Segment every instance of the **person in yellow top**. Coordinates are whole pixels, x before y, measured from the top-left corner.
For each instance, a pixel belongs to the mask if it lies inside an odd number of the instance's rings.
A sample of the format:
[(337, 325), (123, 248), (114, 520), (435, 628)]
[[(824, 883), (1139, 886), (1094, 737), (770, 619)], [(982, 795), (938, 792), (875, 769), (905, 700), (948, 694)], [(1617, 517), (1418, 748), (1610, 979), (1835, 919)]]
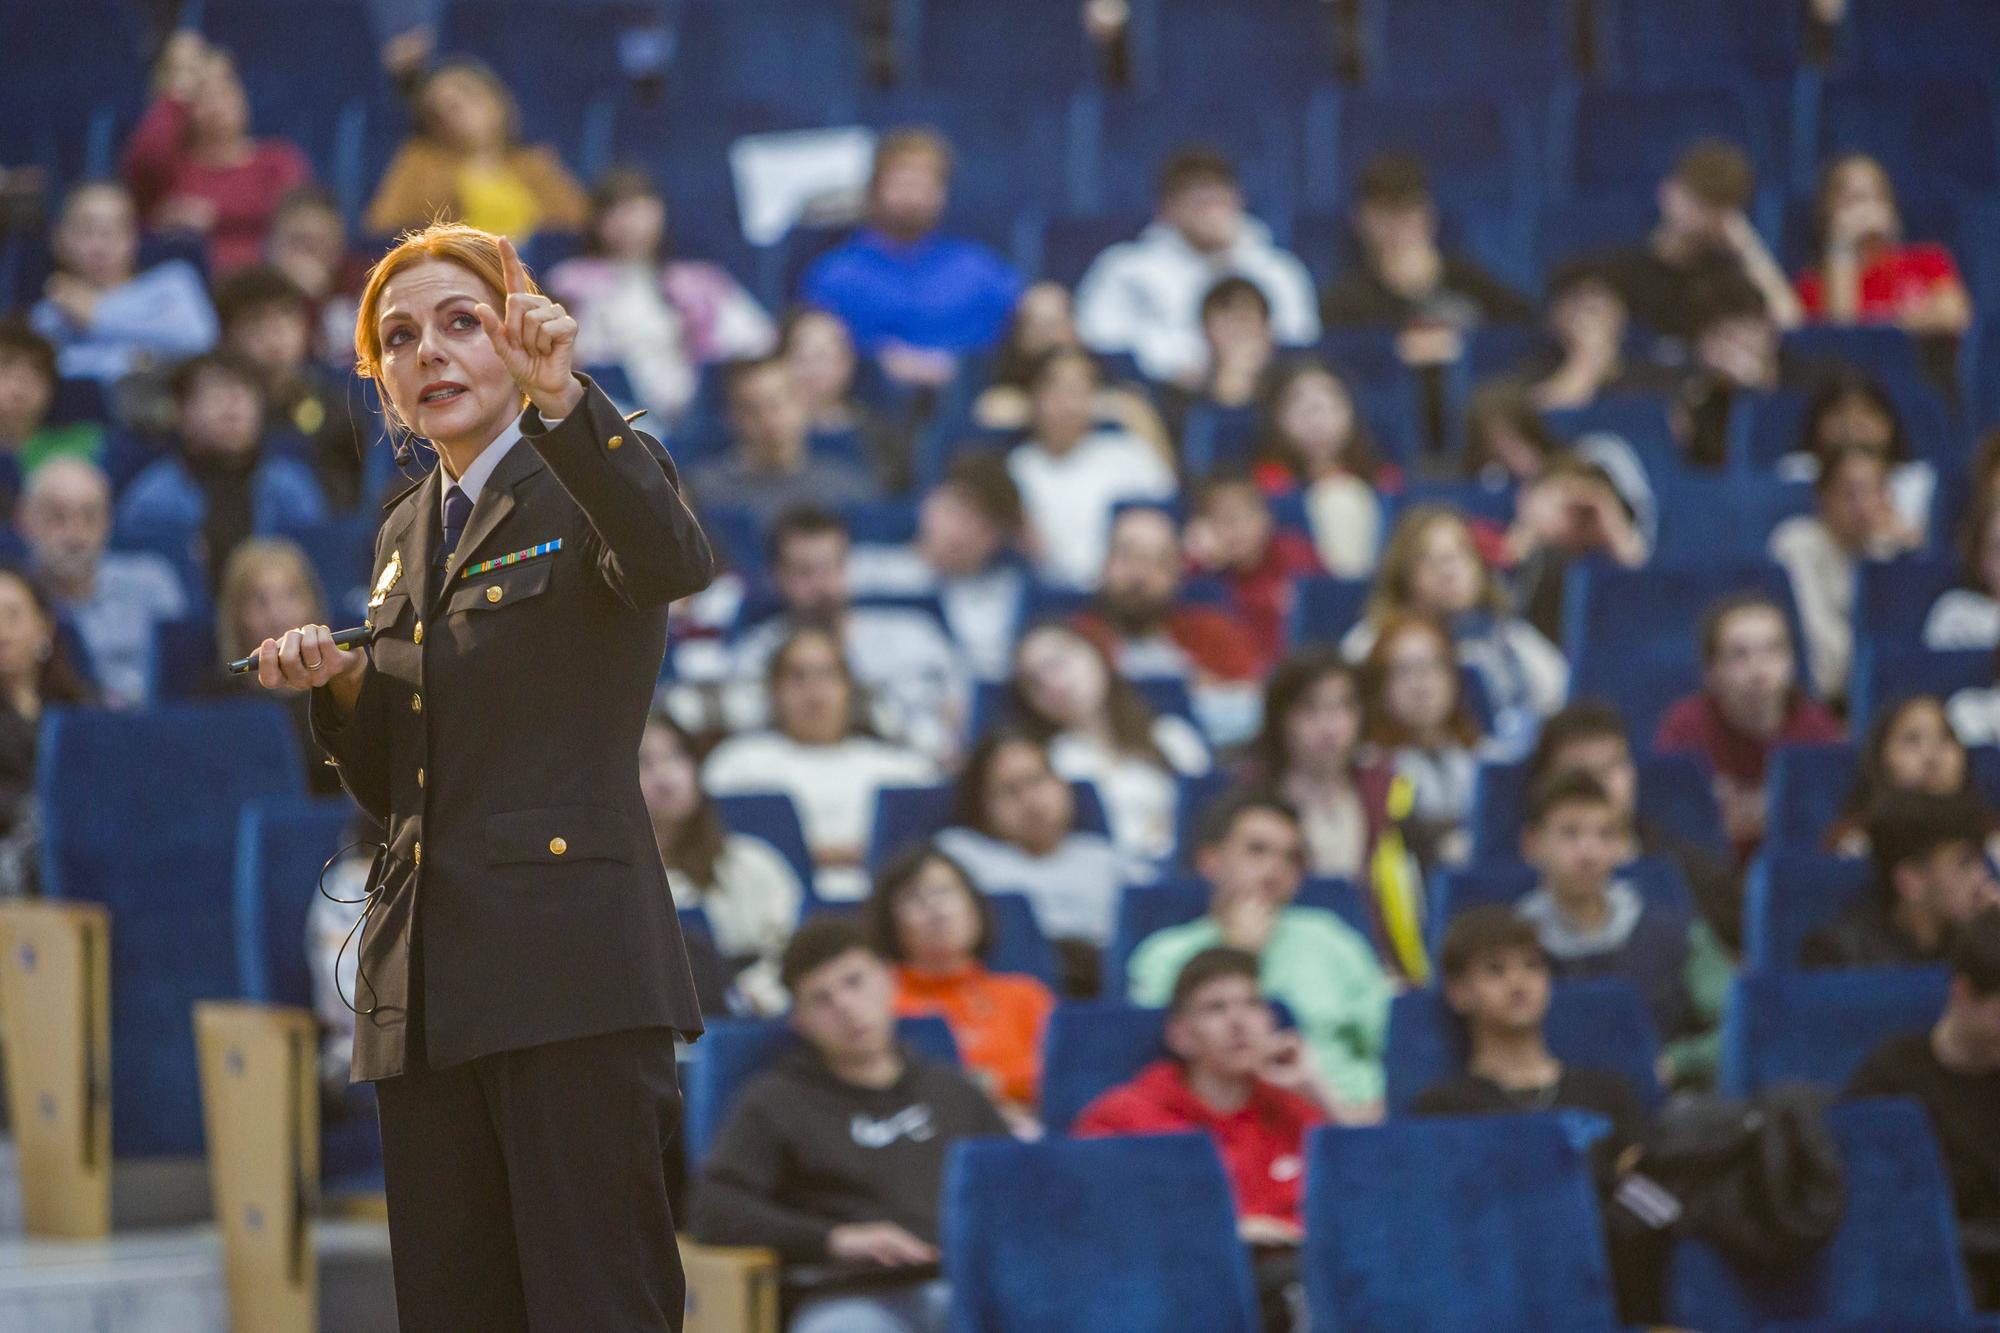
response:
[(519, 113), (511, 94), (490, 69), (476, 61), (456, 57), (442, 63), (425, 77), (414, 100), (419, 130), (399, 147), (368, 207), (364, 223), (370, 232), (390, 233), (427, 224), (441, 215), (523, 244), (539, 229), (580, 231), (588, 217), (588, 196), (549, 146), (519, 143)]
[(898, 1016), (943, 1016), (959, 1046), (966, 1068), (1012, 1120), (1026, 1115), (1039, 1096), (1042, 1036), (1055, 1001), (1048, 987), (1032, 976), (989, 972), (982, 961), (994, 938), (991, 908), (963, 869), (937, 847), (927, 844), (897, 856), (878, 875), (866, 914), (878, 947), (893, 964), (897, 987), (895, 1005)]

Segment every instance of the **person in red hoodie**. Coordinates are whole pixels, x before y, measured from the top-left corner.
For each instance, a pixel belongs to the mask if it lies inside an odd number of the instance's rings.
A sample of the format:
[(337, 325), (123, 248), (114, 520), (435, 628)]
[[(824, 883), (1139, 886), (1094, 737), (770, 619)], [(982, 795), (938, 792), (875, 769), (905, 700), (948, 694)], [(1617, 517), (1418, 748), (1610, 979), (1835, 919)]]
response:
[(1185, 678), (1192, 687), (1254, 684), (1268, 666), (1240, 617), (1215, 606), (1179, 602), (1184, 570), (1181, 540), (1173, 515), (1152, 504), (1134, 504), (1121, 509), (1113, 520), (1099, 589), (1088, 607), (1077, 613), (1072, 626), (1103, 649), (1125, 676), (1172, 676)]
[(155, 98), (135, 128), (124, 152), (124, 173), (149, 228), (199, 232), (207, 237), (212, 271), (221, 274), (256, 262), (281, 201), (291, 190), (311, 180), (311, 169), (303, 152), (290, 140), (252, 138), (248, 102), (231, 56), (189, 29), (168, 38), (155, 75)]
[(1251, 1250), (1267, 1329), (1292, 1327), (1296, 1298), (1306, 1133), (1340, 1111), (1339, 1097), (1313, 1066), (1309, 1050), (1296, 1032), (1279, 1032), (1271, 1006), (1259, 991), (1257, 958), (1247, 952), (1220, 946), (1195, 955), (1180, 972), (1166, 1014), (1165, 1041), (1172, 1055), (1147, 1066), (1132, 1081), (1105, 1092), (1084, 1109), (1070, 1131), (1079, 1138), (1200, 1132), (1213, 1139), (1234, 1193), (1240, 1234)]
[(1658, 753), (1692, 752), (1704, 757), (1712, 770), (1725, 828), (1742, 864), (1763, 840), (1767, 809), (1764, 781), (1770, 754), (1780, 744), (1831, 743), (1845, 738), (1842, 724), (1798, 685), (1796, 652), (1783, 608), (1760, 592), (1742, 592), (1722, 598), (1704, 614), (1700, 634), (1704, 690), (1675, 703), (1662, 720), (1653, 743)]
[(1279, 529), (1267, 497), (1249, 474), (1222, 474), (1205, 481), (1196, 492), (1185, 538), (1189, 559), (1196, 569), (1220, 580), (1227, 588), (1235, 611), (1267, 671), (1283, 651), (1286, 620), (1290, 613), (1295, 579), (1325, 572), (1310, 539), (1302, 533)]

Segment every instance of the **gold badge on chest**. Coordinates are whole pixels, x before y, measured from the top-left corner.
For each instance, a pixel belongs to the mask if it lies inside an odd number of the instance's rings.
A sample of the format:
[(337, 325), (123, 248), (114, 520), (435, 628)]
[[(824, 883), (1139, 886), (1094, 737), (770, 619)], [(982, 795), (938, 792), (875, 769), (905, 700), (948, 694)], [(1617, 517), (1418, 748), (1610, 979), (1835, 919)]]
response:
[(375, 612), (385, 602), (388, 595), (403, 573), (400, 549), (393, 551), (376, 583), (367, 604), (368, 608), (367, 624), (373, 629)]

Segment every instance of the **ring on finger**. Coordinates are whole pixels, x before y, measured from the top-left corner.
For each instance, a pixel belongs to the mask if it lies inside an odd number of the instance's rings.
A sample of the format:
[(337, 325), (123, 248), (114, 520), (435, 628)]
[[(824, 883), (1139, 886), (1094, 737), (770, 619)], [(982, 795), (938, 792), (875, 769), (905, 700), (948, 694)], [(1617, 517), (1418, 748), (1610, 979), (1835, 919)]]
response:
[(309, 671), (316, 671), (323, 665), (323, 657), (320, 661), (306, 662), (302, 661), (302, 665)]

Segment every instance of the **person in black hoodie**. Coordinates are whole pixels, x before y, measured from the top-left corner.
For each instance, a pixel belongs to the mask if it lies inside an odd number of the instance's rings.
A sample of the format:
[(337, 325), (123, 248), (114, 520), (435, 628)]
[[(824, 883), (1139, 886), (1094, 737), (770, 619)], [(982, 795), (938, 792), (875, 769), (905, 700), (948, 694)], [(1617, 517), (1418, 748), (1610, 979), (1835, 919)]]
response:
[(743, 1089), (705, 1167), (691, 1218), (693, 1236), (703, 1243), (769, 1247), (785, 1262), (788, 1294), (798, 1299), (789, 1333), (833, 1333), (853, 1327), (943, 1333), (948, 1295), (938, 1270), (939, 1192), (948, 1149), (959, 1138), (1007, 1133), (998, 1112), (970, 1080), (951, 1066), (927, 1060), (896, 1041), (892, 976), (857, 923), (823, 916), (802, 925), (781, 956), (781, 980), (793, 998), (790, 1024), (803, 1040)]

